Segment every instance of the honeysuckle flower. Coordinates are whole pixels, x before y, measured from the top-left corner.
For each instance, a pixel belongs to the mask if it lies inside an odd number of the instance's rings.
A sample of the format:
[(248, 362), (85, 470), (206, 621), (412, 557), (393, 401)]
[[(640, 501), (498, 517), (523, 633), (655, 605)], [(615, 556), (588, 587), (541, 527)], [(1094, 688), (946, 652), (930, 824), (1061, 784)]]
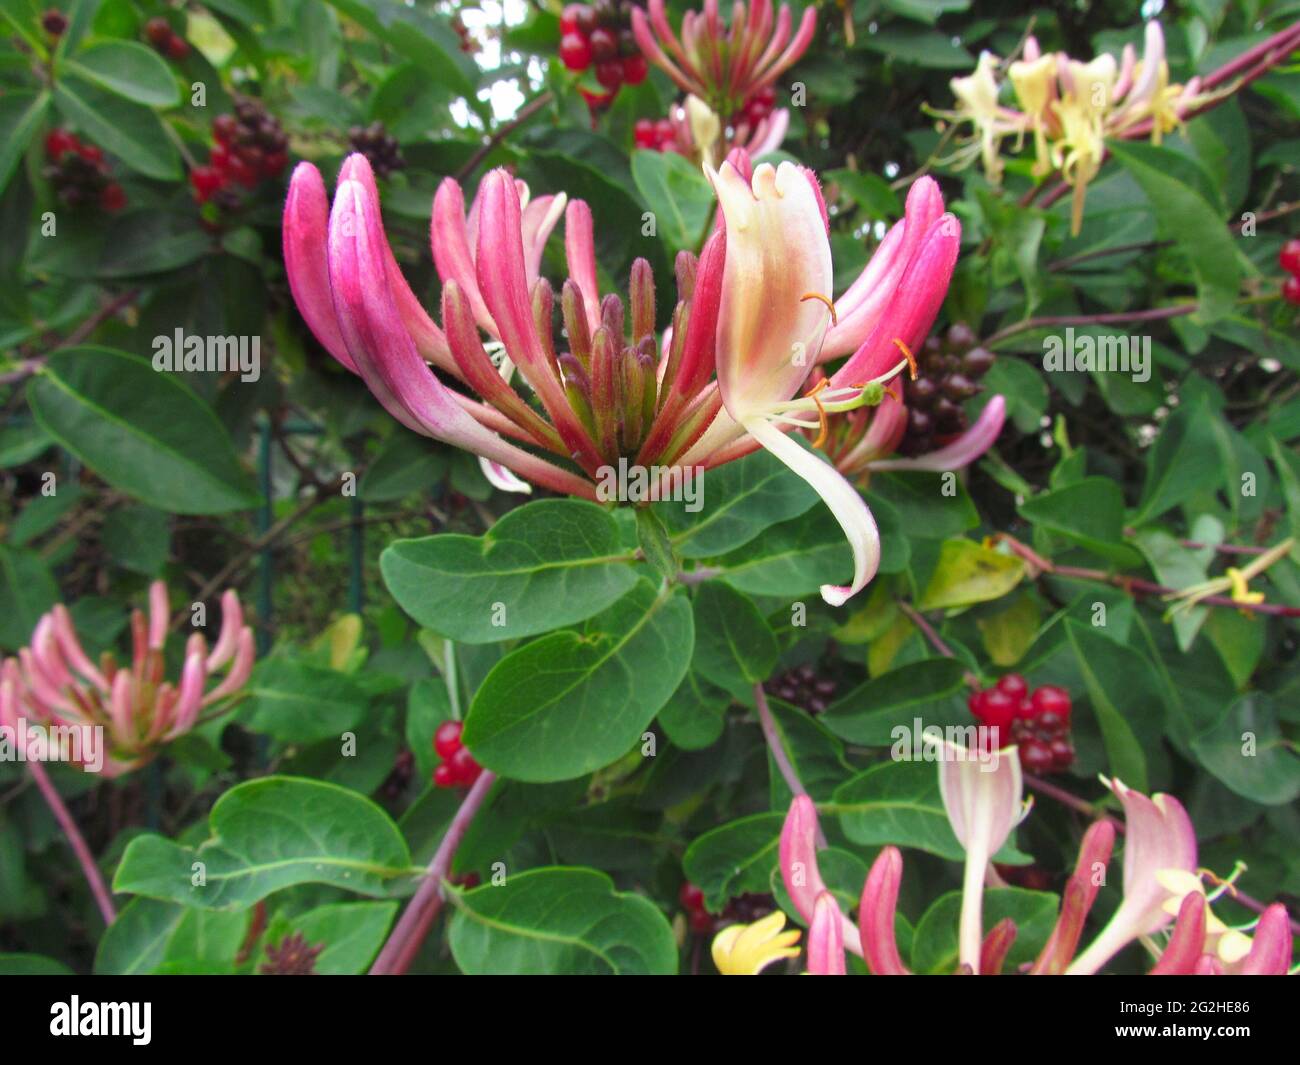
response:
[[(811, 926), (815, 916), (818, 899), (829, 894), (820, 874), (817, 859), (818, 820), (815, 805), (808, 795), (798, 795), (792, 801), (784, 821), (779, 846), (779, 866), (787, 892), (800, 916)], [(845, 949), (860, 956), (862, 952), (857, 929), (836, 907), (834, 912), (841, 924), (840, 939)], [(830, 915), (824, 912), (822, 921), (829, 920)]]
[(1194, 874), (1197, 867), (1197, 845), (1193, 826), (1183, 806), (1173, 796), (1158, 794), (1148, 797), (1126, 786), (1117, 779), (1102, 780), (1122, 802), (1125, 813), (1126, 832), (1123, 879), (1123, 900), (1109, 922), (1084, 952), (1067, 967), (1067, 974), (1090, 973), (1097, 971), (1127, 944), (1140, 937), (1149, 935), (1166, 926), (1173, 919), (1164, 906), (1172, 893), (1161, 882), (1161, 873), (1181, 871)]
[(993, 857), (1029, 810), (1024, 798), (1018, 750), (1014, 745), (996, 751), (968, 750), (949, 741), (939, 744), (939, 783), (946, 814), (955, 836), (965, 851), (963, 894), (959, 928), (959, 961), (977, 976), (981, 971), (983, 886)]
[(735, 149), (743, 149), (754, 159), (778, 150), (783, 142), (789, 125), (789, 110), (779, 107), (755, 123), (743, 116), (728, 125), (699, 97), (689, 94), (683, 103), (670, 107), (668, 118), (674, 129), (673, 143), (677, 152), (698, 163), (716, 167)]
[(1171, 904), (1176, 905), (1176, 921), (1169, 939), (1150, 975), (1188, 975), (1198, 973), (1218, 975), (1286, 975), (1291, 961), (1292, 935), (1289, 916), (1284, 906), (1276, 903), (1266, 908), (1256, 923), (1253, 937), (1223, 924), (1213, 913), (1199, 877), (1180, 872), (1161, 874), (1162, 884), (1172, 889), (1187, 889), (1180, 903), (1173, 899), (1166, 903), (1166, 910), (1171, 912)]
[(808, 960), (807, 973), (814, 975), (846, 975), (846, 964), (843, 933), (843, 916), (832, 894), (824, 890), (816, 899), (808, 939)]
[(202, 633), (193, 633), (186, 643), (179, 680), (165, 680), (165, 648), (170, 614), (166, 584), (157, 580), (149, 589), (149, 615), (138, 609), (131, 614), (132, 658), (130, 664), (119, 666), (113, 654), (106, 651), (95, 664), (84, 650), (69, 612), (61, 603), (40, 618), (33, 632), (30, 645), (0, 665), (0, 724), (11, 730), (17, 744), (25, 744), (28, 724), (48, 728), (102, 728), (107, 748), (99, 773), (113, 778), (148, 763), (165, 745), (192, 730), (202, 710), (234, 697), (249, 679), (255, 655), (252, 629), (245, 624), (238, 597), (232, 589), (221, 596), (222, 627), (210, 651)]
[(1056, 925), (1030, 971), (1038, 975), (1063, 975), (1076, 952), (1087, 916), (1105, 880), (1105, 874), (1113, 849), (1116, 833), (1114, 825), (1108, 820), (1100, 820), (1093, 823), (1084, 835), (1074, 870), (1063, 891), (1061, 908)]
[(769, 965), (782, 959), (798, 957), (800, 951), (796, 945), (800, 937), (799, 929), (783, 931), (786, 921), (785, 913), (778, 910), (751, 924), (737, 924), (726, 927), (713, 938), (711, 949), (713, 960), (721, 975), (757, 975)]
[[(873, 577), (879, 563), (879, 540), (873, 517), (858, 492), (834, 469), (785, 435), (787, 428), (815, 426), (823, 416), (848, 411), (868, 401), (869, 386), (889, 381), (911, 361), (909, 345), (930, 330), (954, 266), (960, 231), (951, 215), (934, 216), (943, 206), (933, 183), (908, 197), (915, 213), (891, 234), (841, 301), (854, 318), (853, 332), (839, 338), (859, 345), (819, 392), (794, 399), (819, 359), (830, 357), (823, 344), (836, 313), (831, 300), (832, 268), (825, 207), (813, 173), (790, 163), (758, 166), (749, 182), (731, 162), (710, 173), (725, 224), (726, 262), (717, 338), (717, 377), (726, 419), (719, 416), (699, 443), (718, 457), (736, 457), (758, 444), (769, 450), (818, 491), (844, 529), (854, 555), (854, 576), (847, 586), (822, 586), (822, 596), (833, 605), (840, 605)], [(882, 292), (897, 297), (892, 306), (880, 306)]]
[(910, 975), (899, 954), (895, 932), (895, 916), (903, 869), (901, 852), (895, 846), (885, 846), (874, 861), (865, 881), (859, 905), (859, 934), (863, 957), (870, 971), (876, 975)]
[(660, 67), (683, 92), (702, 98), (719, 116), (732, 116), (753, 96), (770, 85), (802, 56), (812, 41), (816, 23), (816, 9), (809, 5), (792, 37), (793, 18), (787, 4), (774, 14), (772, 0), (751, 0), (748, 10), (743, 2), (734, 3), (729, 26), (721, 17), (717, 0), (705, 0), (703, 11), (689, 11), (683, 16), (680, 41), (667, 20), (663, 0), (649, 0), (646, 10), (634, 6), (631, 27), (645, 58)]
[(1009, 64), (1006, 71), (1019, 109), (1001, 104), (1002, 86), (998, 57), (982, 52), (975, 72), (950, 83), (957, 105), (949, 111), (931, 110), (938, 118), (971, 126), (972, 134), (945, 162), (964, 167), (980, 156), (988, 180), (998, 184), (1004, 170), (1000, 149), (1006, 137), (1016, 134), (1018, 151), (1024, 132), (1033, 133), (1035, 156), (1033, 175), (1041, 178), (1056, 169), (1073, 190), (1071, 221), (1073, 234), (1079, 230), (1087, 187), (1097, 174), (1106, 155), (1105, 139), (1150, 136), (1154, 144), (1212, 99), (1228, 95), (1231, 90), (1215, 94), (1201, 93), (1199, 79), (1191, 79), (1186, 86), (1169, 84), (1163, 34), (1158, 21), (1146, 24), (1143, 56), (1139, 61), (1131, 45), (1126, 46), (1119, 61), (1107, 53), (1084, 62), (1062, 53), (1042, 54), (1034, 37), (1027, 38), (1022, 58)]
[(1278, 902), (1266, 907), (1256, 926), (1249, 954), (1238, 964), (1237, 971), (1240, 975), (1287, 975), (1291, 964), (1293, 939), (1290, 917), (1286, 907)]

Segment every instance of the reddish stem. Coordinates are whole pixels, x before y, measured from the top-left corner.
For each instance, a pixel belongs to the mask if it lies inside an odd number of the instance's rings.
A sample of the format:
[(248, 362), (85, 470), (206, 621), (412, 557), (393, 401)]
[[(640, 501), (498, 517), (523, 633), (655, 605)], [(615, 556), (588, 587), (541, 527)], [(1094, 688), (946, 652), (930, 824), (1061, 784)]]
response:
[(72, 848), (106, 925), (111, 925), (117, 916), (111, 895), (104, 881), (93, 854), (69, 811), (40, 761), (28, 761), (28, 767), (37, 786)]

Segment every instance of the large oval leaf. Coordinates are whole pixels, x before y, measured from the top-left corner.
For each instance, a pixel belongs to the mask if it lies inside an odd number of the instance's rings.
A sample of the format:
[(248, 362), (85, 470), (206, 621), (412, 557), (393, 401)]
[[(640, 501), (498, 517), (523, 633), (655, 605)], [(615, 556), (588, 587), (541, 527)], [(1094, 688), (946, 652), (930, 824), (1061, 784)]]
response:
[(639, 895), (617, 892), (610, 877), (594, 870), (558, 867), (537, 869), (509, 877), (505, 885), (487, 885), (458, 896), (448, 938), (456, 962), (466, 974), (537, 974), (670, 975), (676, 972), (677, 950), (670, 925), (655, 905)]
[(90, 140), (121, 159), (124, 164), (141, 174), (158, 180), (175, 181), (181, 178), (180, 156), (157, 114), (147, 108), (113, 95), (78, 77), (70, 76), (59, 80), (54, 89), (56, 106), (70, 122), (86, 132)]
[(27, 396), (36, 418), (50, 434), (110, 484), (155, 507), (181, 514), (220, 513), (258, 505), (250, 478), (239, 463), (226, 430), (213, 412), (191, 389), (169, 373), (155, 371), (147, 360), (109, 348), (77, 347), (54, 352), (42, 372), (28, 384)]
[(453, 534), (393, 542), (381, 555), (381, 568), (387, 586), (399, 604), (419, 623), (439, 634), (466, 643), (495, 642), (548, 631), (591, 617), (626, 593), (637, 580), (629, 551), (622, 548), (614, 518), (594, 504), (576, 500), (541, 500), (509, 512), (480, 538)]
[(513, 651), (494, 666), (474, 697), (462, 737), (479, 761), (505, 776), (534, 783), (564, 780), (603, 767), (627, 752), (677, 688), (690, 664), (694, 635), (690, 604), (681, 588), (660, 596), (649, 582), (642, 580), (621, 600), (577, 629), (552, 633)]
[(73, 71), (104, 89), (136, 103), (154, 107), (172, 107), (180, 104), (180, 94), (175, 76), (157, 52), (136, 42), (111, 39), (94, 45), (63, 62), (66, 70)]

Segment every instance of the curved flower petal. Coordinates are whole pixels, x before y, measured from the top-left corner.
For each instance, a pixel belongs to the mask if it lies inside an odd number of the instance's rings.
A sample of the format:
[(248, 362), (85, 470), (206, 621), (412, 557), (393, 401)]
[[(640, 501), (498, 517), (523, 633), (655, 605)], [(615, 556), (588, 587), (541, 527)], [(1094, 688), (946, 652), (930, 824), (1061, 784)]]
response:
[(846, 970), (843, 932), (844, 918), (831, 892), (824, 891), (817, 896), (807, 944), (808, 956), (807, 972), (814, 975), (846, 975)]
[(897, 847), (891, 845), (883, 848), (872, 865), (864, 885), (859, 908), (859, 927), (863, 958), (874, 975), (910, 975), (898, 952), (895, 931), (895, 916), (903, 866), (901, 853)]
[(1006, 419), (1006, 403), (1003, 396), (995, 394), (981, 412), (976, 422), (955, 440), (941, 448), (915, 458), (892, 458), (873, 461), (868, 465), (874, 470), (956, 471), (965, 467), (980, 457), (993, 445), (1001, 431)]

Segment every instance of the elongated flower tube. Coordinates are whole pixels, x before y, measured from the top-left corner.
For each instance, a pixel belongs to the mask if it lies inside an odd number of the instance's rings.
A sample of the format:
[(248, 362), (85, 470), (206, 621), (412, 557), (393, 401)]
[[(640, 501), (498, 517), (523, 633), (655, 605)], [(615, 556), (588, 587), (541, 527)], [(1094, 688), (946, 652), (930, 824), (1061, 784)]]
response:
[(846, 975), (846, 966), (843, 935), (843, 919), (839, 906), (830, 892), (824, 891), (817, 897), (808, 938), (808, 973), (814, 975)]
[[(817, 835), (818, 829), (816, 808), (808, 795), (800, 795), (793, 799), (784, 822), (779, 844), (779, 864), (786, 889), (798, 913), (811, 926), (815, 915), (818, 898), (828, 893), (820, 874), (817, 859)], [(862, 952), (857, 930), (848, 919), (836, 908), (841, 924), (840, 938), (846, 950), (861, 956)]]
[(940, 743), (939, 748), (939, 779), (941, 795), (950, 825), (966, 856), (959, 933), (959, 961), (974, 974), (979, 975), (983, 940), (982, 903), (984, 882), (993, 857), (1027, 813), (1017, 746), (1013, 745), (997, 751), (967, 750), (953, 743)]
[(1127, 828), (1123, 872), (1124, 898), (1108, 924), (1086, 950), (1073, 961), (1066, 971), (1070, 974), (1095, 972), (1128, 943), (1165, 927), (1172, 919), (1164, 906), (1171, 893), (1161, 882), (1159, 874), (1169, 871), (1196, 872), (1197, 847), (1194, 829), (1184, 807), (1170, 795), (1160, 794), (1148, 797), (1127, 787), (1117, 779), (1103, 780), (1123, 803)]
[(903, 869), (902, 853), (895, 846), (885, 846), (876, 858), (865, 881), (859, 905), (859, 934), (864, 959), (871, 972), (876, 975), (910, 975), (898, 951), (895, 930), (895, 916)]
[(772, 0), (752, 0), (747, 8), (744, 2), (734, 3), (729, 26), (720, 16), (718, 0), (705, 0), (702, 11), (688, 11), (682, 21), (680, 41), (667, 19), (663, 0), (649, 0), (646, 11), (634, 6), (632, 14), (633, 33), (646, 59), (660, 67), (683, 92), (702, 98), (719, 116), (732, 116), (752, 97), (770, 85), (802, 56), (811, 43), (816, 27), (816, 9), (810, 5), (805, 11), (792, 36), (793, 19), (788, 5), (783, 4), (774, 17)]
[[(71, 748), (85, 769), (113, 778), (148, 763), (167, 744), (193, 729), (203, 709), (228, 701), (240, 691), (251, 675), (255, 654), (252, 629), (244, 624), (239, 598), (232, 589), (221, 597), (222, 625), (216, 642), (209, 651), (204, 635), (194, 632), (186, 643), (179, 680), (165, 680), (165, 647), (170, 613), (166, 585), (160, 580), (150, 586), (148, 615), (137, 609), (131, 614), (132, 660), (122, 667), (108, 651), (96, 663), (85, 653), (68, 609), (60, 604), (39, 619), (29, 645), (0, 666), (0, 724), (11, 730), (15, 744), (31, 758), (48, 758), (53, 729), (79, 730), (94, 729), (104, 739), (93, 762), (88, 742), (83, 739)], [(46, 730), (45, 753), (28, 748), (29, 725)]]

